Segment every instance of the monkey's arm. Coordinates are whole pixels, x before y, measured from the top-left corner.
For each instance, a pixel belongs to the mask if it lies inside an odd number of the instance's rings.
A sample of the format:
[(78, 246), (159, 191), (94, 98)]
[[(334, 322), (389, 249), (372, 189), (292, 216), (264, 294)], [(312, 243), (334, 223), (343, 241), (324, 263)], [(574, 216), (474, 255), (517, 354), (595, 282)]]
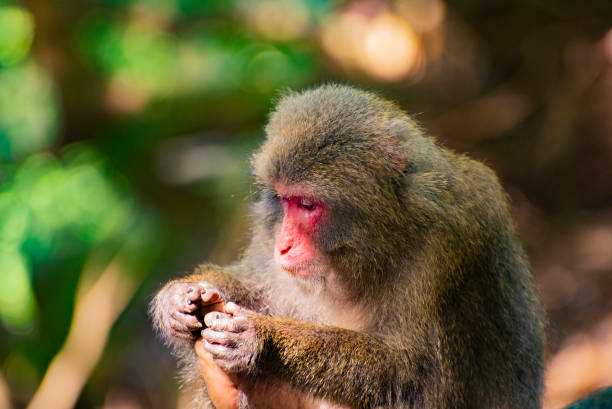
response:
[(403, 379), (408, 373), (408, 363), (401, 364), (402, 358), (400, 353), (386, 345), (372, 335), (344, 329), (258, 315), (258, 335), (263, 341), (262, 361), (263, 369), (279, 374), (282, 379), (290, 380), (296, 387), (307, 389), (320, 396), (358, 408), (368, 408), (388, 405), (400, 400), (398, 394), (412, 385), (408, 379)]
[(246, 311), (229, 303), (225, 309), (232, 314), (216, 313), (208, 314), (205, 318), (208, 328), (203, 331), (204, 348), (211, 352), (216, 363), (228, 372), (246, 373), (254, 377), (266, 377), (290, 383), (294, 387), (324, 398), (356, 408), (393, 407), (394, 402), (399, 402), (414, 394), (415, 382), (417, 367), (409, 353), (391, 347), (376, 337), (365, 333), (344, 329), (267, 316)]

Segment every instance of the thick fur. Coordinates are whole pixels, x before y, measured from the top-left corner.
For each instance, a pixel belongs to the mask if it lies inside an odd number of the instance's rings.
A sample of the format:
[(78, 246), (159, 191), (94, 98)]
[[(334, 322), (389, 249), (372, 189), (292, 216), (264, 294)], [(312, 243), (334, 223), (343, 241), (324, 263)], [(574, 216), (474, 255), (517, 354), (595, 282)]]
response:
[[(351, 408), (414, 408), (441, 409), (508, 408), (539, 409), (542, 384), (542, 322), (527, 263), (513, 227), (505, 195), (492, 171), (482, 164), (438, 146), (402, 110), (375, 95), (348, 86), (326, 85), (303, 92), (286, 95), (280, 100), (266, 127), (267, 140), (253, 157), (252, 166), (262, 194), (252, 207), (252, 241), (241, 261), (227, 271), (208, 265), (181, 281), (208, 281), (218, 286), (226, 298), (259, 313), (253, 317), (261, 347), (249, 373), (255, 385), (284, 385), (312, 398), (314, 408), (332, 402)], [(272, 255), (283, 213), (273, 188), (275, 183), (297, 186), (323, 201), (330, 210), (317, 237), (323, 267), (314, 279), (305, 281), (289, 276), (277, 266)], [(182, 341), (170, 340), (180, 352), (192, 346)], [(162, 333), (167, 333), (158, 312), (155, 318)], [(276, 388), (267, 388), (267, 396), (273, 401)], [(250, 397), (245, 393), (243, 405), (247, 405)], [(191, 377), (201, 383), (197, 371)], [(183, 353), (189, 361), (194, 355)]]

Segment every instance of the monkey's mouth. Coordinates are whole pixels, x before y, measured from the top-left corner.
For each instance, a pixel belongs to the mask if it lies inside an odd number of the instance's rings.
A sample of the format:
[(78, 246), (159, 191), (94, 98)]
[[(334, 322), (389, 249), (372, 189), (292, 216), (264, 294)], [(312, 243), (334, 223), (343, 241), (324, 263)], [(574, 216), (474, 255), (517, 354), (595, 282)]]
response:
[(311, 275), (311, 271), (314, 266), (314, 263), (306, 263), (294, 266), (290, 266), (280, 265), (283, 270), (290, 275), (294, 276), (298, 276), (302, 278), (305, 278)]

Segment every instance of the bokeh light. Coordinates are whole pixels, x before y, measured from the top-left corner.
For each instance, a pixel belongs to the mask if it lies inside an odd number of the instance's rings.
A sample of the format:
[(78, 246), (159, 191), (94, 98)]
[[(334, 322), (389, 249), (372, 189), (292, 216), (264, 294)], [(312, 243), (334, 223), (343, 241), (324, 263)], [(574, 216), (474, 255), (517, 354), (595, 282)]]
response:
[(413, 31), (407, 22), (391, 14), (381, 14), (368, 23), (364, 34), (361, 57), (363, 69), (383, 79), (390, 80), (398, 80), (410, 73), (417, 62), (419, 48), (419, 44)]
[(443, 50), (443, 30), (445, 19), (445, 5), (438, 0), (421, 0), (412, 2), (405, 1), (397, 2), (394, 8), (389, 8), (384, 2), (359, 2), (348, 6), (340, 12), (329, 16), (324, 25), (321, 35), (321, 41), (325, 51), (348, 71), (357, 70), (382, 81), (395, 82), (405, 79), (416, 81), (421, 78), (427, 64), (433, 63), (440, 57)]

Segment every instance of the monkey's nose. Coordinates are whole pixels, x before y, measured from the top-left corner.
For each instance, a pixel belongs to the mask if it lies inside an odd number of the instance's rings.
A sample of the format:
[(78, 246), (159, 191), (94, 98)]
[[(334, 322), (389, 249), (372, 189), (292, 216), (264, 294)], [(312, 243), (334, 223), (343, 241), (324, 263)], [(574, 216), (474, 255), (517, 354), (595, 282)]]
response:
[(289, 245), (284, 249), (281, 249), (280, 251), (280, 255), (284, 255), (287, 254), (292, 247), (293, 246)]

